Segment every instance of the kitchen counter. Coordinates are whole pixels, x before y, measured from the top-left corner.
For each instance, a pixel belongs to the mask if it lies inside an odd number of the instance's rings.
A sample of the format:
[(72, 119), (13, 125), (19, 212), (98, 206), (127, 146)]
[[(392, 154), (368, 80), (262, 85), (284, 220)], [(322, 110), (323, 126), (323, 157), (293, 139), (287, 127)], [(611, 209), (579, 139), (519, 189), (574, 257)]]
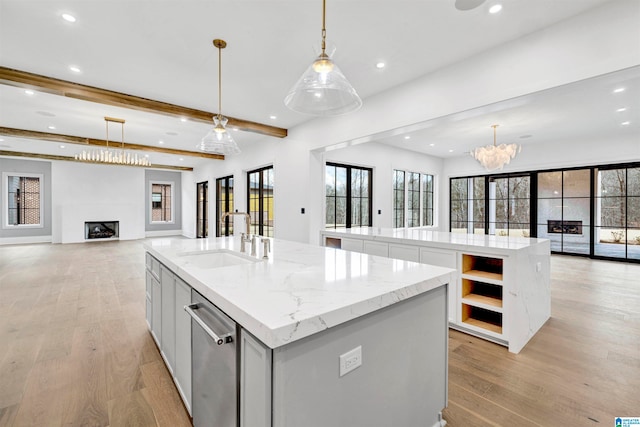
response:
[(207, 254), (217, 251), (239, 252), (239, 238), (194, 239), (164, 238), (150, 240), (145, 245), (146, 250), (192, 287), (212, 302), (267, 346), (273, 349), (296, 341), (445, 285), (452, 280), (453, 269), (286, 241), (271, 238), (271, 250), (268, 261), (255, 257), (255, 262), (213, 268), (206, 263)]
[(435, 231), (423, 228), (389, 228), (364, 227), (347, 229), (329, 229), (320, 231), (322, 244), (347, 250), (447, 267), (456, 269), (456, 274), (449, 284), (449, 299), (448, 320), (451, 327), (506, 346), (514, 353), (518, 353), (550, 317), (550, 241), (546, 239), (456, 233)]
[(515, 250), (524, 249), (549, 241), (545, 239), (500, 236), (490, 235), (443, 232), (420, 228), (398, 228), (360, 227), (359, 228), (323, 230), (322, 233), (326, 235), (334, 235), (369, 240), (411, 244), (418, 242), (428, 242), (430, 247), (458, 250), (469, 250), (475, 248), (499, 254), (508, 254)]

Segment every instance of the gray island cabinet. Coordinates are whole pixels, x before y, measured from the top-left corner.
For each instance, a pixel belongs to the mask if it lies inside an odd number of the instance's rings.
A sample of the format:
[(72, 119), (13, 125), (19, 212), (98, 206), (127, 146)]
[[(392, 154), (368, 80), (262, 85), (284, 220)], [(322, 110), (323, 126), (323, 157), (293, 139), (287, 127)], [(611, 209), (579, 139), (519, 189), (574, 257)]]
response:
[(213, 239), (154, 239), (145, 244), (147, 252), (147, 320), (151, 332), (189, 412), (200, 396), (193, 379), (192, 329), (199, 327), (183, 309), (194, 300), (186, 296), (198, 293), (236, 323), (236, 389), (223, 392), (234, 394), (237, 417), (231, 424), (246, 427), (382, 426), (431, 427), (445, 425), (440, 413), (447, 404), (447, 285), (452, 279), (453, 269), (273, 239), (268, 259), (240, 253), (240, 239), (229, 237)]

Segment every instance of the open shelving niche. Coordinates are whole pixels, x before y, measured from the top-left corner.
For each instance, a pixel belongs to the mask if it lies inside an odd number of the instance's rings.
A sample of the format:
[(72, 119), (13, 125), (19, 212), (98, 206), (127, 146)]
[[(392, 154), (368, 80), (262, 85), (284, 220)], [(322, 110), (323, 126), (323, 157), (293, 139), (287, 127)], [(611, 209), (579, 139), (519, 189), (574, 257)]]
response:
[(465, 325), (498, 338), (503, 338), (503, 259), (462, 253), (461, 290), (461, 322)]

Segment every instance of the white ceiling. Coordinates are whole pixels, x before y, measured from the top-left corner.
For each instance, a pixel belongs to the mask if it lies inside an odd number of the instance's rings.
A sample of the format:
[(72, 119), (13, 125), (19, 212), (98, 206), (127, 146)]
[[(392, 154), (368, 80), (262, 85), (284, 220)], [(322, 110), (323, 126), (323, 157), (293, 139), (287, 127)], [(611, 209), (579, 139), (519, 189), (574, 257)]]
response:
[[(211, 45), (214, 38), (224, 38), (229, 45), (222, 53), (223, 114), (288, 129), (310, 118), (288, 110), (283, 103), (284, 95), (313, 59), (320, 39), (321, 0), (207, 0), (68, 1), (0, 0), (0, 66), (11, 68), (211, 112), (217, 109), (217, 50)], [(491, 16), (487, 9), (497, 1), (488, 0), (473, 10), (459, 11), (454, 0), (327, 0), (327, 38), (337, 46), (334, 58), (366, 103), (368, 97), (468, 57), (536, 31), (611, 0), (505, 0), (502, 12)], [(498, 131), (499, 142), (541, 141), (554, 125), (557, 132), (576, 132), (576, 116), (582, 132), (592, 134), (608, 127), (620, 130), (619, 119), (601, 99), (613, 76), (606, 82), (585, 82), (583, 87), (568, 87), (555, 97), (553, 91), (419, 125), (421, 135), (415, 133), (410, 140), (394, 135), (408, 130), (392, 130), (373, 139), (442, 157), (460, 155), (475, 145), (492, 142), (491, 122), (511, 123)], [(0, 126), (102, 139), (105, 135), (104, 115), (126, 119), (125, 140), (130, 143), (157, 146), (162, 139), (164, 147), (192, 150), (207, 131), (208, 125), (42, 93), (27, 96), (22, 89), (0, 85)], [(78, 151), (77, 147), (0, 136), (0, 150), (70, 155)], [(203, 160), (151, 153), (153, 163), (197, 166)], [(269, 137), (246, 132), (233, 132), (243, 151)], [(625, 77), (634, 88), (625, 93), (638, 105), (638, 70)], [(523, 117), (535, 117), (540, 126), (535, 129), (519, 124)], [(61, 13), (72, 13), (78, 20), (73, 24), (60, 19)], [(435, 145), (411, 145), (411, 141), (429, 141)], [(72, 64), (83, 70), (78, 75), (67, 68)], [(388, 65), (380, 71), (374, 65), (381, 60)], [(436, 149), (445, 145), (453, 147), (455, 152)], [(523, 140), (518, 137), (530, 134), (534, 136)], [(602, 110), (587, 108), (597, 104)]]

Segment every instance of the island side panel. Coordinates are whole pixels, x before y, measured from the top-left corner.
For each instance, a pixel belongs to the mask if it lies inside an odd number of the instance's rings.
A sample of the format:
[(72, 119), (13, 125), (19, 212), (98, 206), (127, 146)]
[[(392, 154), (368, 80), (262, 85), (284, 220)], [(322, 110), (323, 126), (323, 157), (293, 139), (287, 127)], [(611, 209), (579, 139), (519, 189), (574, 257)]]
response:
[(522, 349), (551, 316), (550, 264), (550, 242), (546, 241), (534, 246), (518, 251), (517, 261), (514, 266), (519, 279), (512, 281), (515, 285), (511, 291), (507, 294), (510, 320), (509, 341), (509, 351), (513, 353), (519, 353)]
[[(273, 350), (273, 413), (274, 427), (379, 426), (404, 425), (409, 426), (438, 426), (438, 415), (447, 403), (447, 354), (448, 342), (447, 319), (447, 286), (440, 287), (285, 346)], [(359, 346), (362, 350), (362, 365), (343, 376), (339, 377), (339, 356)]]

